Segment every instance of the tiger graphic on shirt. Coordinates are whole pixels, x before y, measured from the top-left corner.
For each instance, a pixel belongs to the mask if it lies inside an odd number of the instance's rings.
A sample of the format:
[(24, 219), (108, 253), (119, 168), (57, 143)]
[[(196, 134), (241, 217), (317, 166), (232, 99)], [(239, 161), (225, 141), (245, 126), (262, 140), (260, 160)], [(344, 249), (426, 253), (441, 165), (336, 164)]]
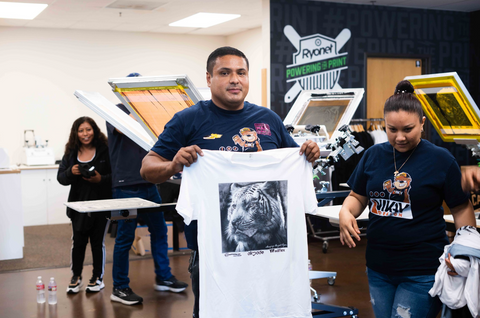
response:
[(393, 181), (390, 179), (384, 181), (382, 187), (383, 191), (370, 191), (370, 199), (371, 205), (370, 212), (379, 216), (390, 217), (395, 217), (407, 219), (411, 219), (413, 218), (410, 199), (410, 193), (412, 182), (411, 176), (405, 172), (401, 172), (394, 177)]
[(284, 207), (282, 201), (286, 200), (286, 193), (283, 193), (282, 188), (286, 188), (286, 181), (268, 181), (264, 182), (244, 183), (232, 183), (229, 190), (230, 194), (226, 219), (226, 227), (224, 228), (225, 248), (224, 252), (243, 252), (253, 250), (267, 249), (287, 246), (287, 235), (286, 212)]

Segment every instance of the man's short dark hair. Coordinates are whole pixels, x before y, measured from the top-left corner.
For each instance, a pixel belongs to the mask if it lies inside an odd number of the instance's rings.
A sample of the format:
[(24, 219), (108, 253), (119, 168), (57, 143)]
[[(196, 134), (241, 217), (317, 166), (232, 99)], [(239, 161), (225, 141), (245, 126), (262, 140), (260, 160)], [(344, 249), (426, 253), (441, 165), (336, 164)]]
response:
[(207, 60), (207, 72), (211, 74), (212, 74), (214, 66), (218, 57), (220, 57), (228, 55), (234, 55), (245, 59), (247, 66), (247, 71), (249, 68), (249, 62), (247, 58), (244, 53), (237, 49), (232, 47), (227, 46), (218, 48), (212, 52), (209, 56)]

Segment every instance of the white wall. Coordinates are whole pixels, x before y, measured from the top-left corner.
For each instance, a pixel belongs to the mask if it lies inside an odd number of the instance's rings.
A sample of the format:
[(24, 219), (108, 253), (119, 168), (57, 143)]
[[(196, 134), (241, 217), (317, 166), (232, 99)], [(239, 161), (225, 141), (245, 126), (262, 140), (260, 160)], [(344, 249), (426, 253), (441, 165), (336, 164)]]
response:
[(125, 76), (132, 72), (137, 72), (145, 76), (181, 74), (187, 74), (197, 88), (206, 87), (205, 74), (206, 57), (216, 48), (225, 45), (232, 45), (245, 52), (250, 62), (251, 79), (250, 90), (247, 100), (259, 104), (261, 100), (260, 77), (262, 60), (261, 46), (261, 28), (226, 37), (123, 32), (23, 28), (11, 27), (0, 27), (0, 147), (7, 149), (12, 164), (22, 163), (22, 149), (24, 141), (24, 129), (34, 129), (35, 135), (49, 141), (49, 146), (54, 148), (56, 160), (61, 159), (71, 126), (75, 119), (85, 115), (93, 118), (105, 133), (105, 121), (77, 100), (73, 94), (75, 90), (94, 91), (99, 92), (114, 103), (119, 102), (107, 82), (108, 78)]
[(267, 72), (267, 81), (266, 85), (267, 95), (267, 107), (271, 108), (270, 89), (270, 70), (271, 72), (270, 65), (270, 34), (270, 0), (262, 0), (262, 13), (263, 17), (262, 19), (261, 36), (263, 40), (261, 42), (264, 54), (262, 54), (262, 58), (263, 68), (266, 68)]
[[(261, 105), (262, 98), (261, 93), (261, 70), (263, 67), (263, 51), (261, 43), (262, 43), (262, 28), (258, 28), (250, 30), (227, 37), (227, 45), (240, 49), (247, 57), (249, 61), (249, 76), (250, 86), (249, 93), (246, 98), (246, 100), (257, 105)], [(266, 104), (261, 106), (267, 106)]]

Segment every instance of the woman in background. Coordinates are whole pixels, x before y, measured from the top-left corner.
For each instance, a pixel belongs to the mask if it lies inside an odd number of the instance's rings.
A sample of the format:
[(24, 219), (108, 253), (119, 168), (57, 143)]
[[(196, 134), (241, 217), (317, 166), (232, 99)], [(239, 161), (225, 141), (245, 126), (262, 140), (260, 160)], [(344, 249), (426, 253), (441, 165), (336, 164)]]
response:
[(343, 203), (339, 216), (341, 242), (351, 247), (356, 247), (354, 240), (360, 240), (356, 219), (368, 204), (370, 212), (367, 233), (366, 263), (372, 305), (377, 318), (397, 317), (410, 317), (435, 318), (440, 309), (441, 304), (438, 297), (432, 298), (428, 293), (435, 281), (435, 275), (445, 245), (449, 244), (447, 237), (442, 205), (443, 200), (450, 207), (457, 229), (469, 225), (475, 226), (473, 208), (466, 193), (462, 191), (461, 172), (456, 160), (446, 149), (438, 147), (421, 138), (425, 120), (420, 102), (414, 94), (413, 86), (407, 81), (402, 81), (396, 86), (395, 94), (385, 102), (384, 113), (388, 142), (375, 145), (367, 150), (348, 181), (352, 191)]
[[(68, 141), (65, 147), (65, 153), (59, 168), (57, 179), (61, 185), (71, 185), (68, 202), (95, 200), (111, 198), (111, 169), (106, 136), (102, 133), (93, 119), (89, 117), (80, 117), (73, 123)], [(105, 248), (104, 239), (108, 228), (109, 222), (103, 213), (79, 213), (67, 207), (67, 216), (71, 219), (73, 232), (72, 239), (71, 262), (72, 277), (66, 293), (78, 293), (82, 285), (82, 273), (86, 247), (89, 239), (93, 258), (93, 274), (86, 288), (86, 292), (97, 292), (104, 288), (103, 280), (105, 263)]]

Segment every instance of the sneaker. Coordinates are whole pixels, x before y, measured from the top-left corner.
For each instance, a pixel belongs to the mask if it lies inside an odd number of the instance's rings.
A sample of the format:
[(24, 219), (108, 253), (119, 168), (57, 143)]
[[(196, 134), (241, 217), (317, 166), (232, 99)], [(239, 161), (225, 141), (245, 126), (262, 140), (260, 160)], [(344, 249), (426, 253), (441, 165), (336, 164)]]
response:
[(103, 280), (97, 277), (92, 277), (89, 282), (89, 283), (86, 288), (86, 292), (98, 292), (105, 287)]
[(80, 276), (73, 276), (66, 290), (68, 294), (75, 294), (79, 292), (81, 287), (82, 287), (82, 277)]
[(127, 288), (122, 289), (114, 288), (112, 293), (110, 297), (111, 300), (114, 301), (122, 303), (126, 305), (133, 305), (138, 304), (143, 302), (143, 298), (135, 294), (132, 290), (132, 289), (127, 287)]
[(154, 285), (154, 289), (158, 291), (169, 291), (177, 293), (184, 291), (188, 286), (189, 285), (176, 279), (175, 276), (173, 276), (167, 280), (162, 280), (157, 277), (156, 279), (156, 283)]

